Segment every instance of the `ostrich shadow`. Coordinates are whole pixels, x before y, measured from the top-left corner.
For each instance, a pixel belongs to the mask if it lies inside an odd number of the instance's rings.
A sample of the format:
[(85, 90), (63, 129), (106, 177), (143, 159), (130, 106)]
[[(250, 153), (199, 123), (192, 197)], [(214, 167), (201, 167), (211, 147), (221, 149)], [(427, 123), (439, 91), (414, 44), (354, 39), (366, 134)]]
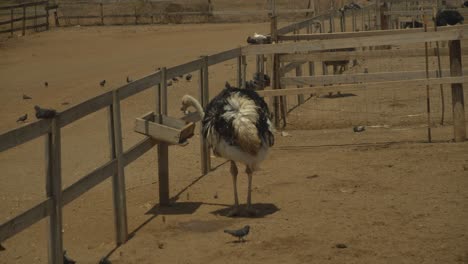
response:
[(230, 212), (232, 211), (233, 207), (234, 206), (231, 206), (210, 212), (211, 214), (219, 216), (238, 218), (263, 218), (267, 216), (275, 213), (279, 211), (280, 210), (276, 205), (269, 203), (255, 203), (257, 204), (252, 204), (252, 208), (256, 213), (253, 215), (249, 214), (244, 206), (240, 206), (240, 214), (235, 216), (230, 216)]

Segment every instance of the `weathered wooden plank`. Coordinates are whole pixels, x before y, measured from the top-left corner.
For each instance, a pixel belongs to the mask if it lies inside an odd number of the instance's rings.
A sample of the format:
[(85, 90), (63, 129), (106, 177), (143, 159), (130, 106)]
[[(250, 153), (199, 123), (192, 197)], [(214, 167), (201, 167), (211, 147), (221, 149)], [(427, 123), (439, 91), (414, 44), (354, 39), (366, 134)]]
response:
[[(303, 60), (299, 60), (290, 63), (280, 68), (280, 74), (283, 75), (295, 69), (299, 66), (302, 65), (308, 61)], [(280, 61), (281, 63), (281, 60)]]
[(158, 70), (158, 72), (151, 74), (140, 79), (134, 81), (123, 86), (118, 88), (117, 90), (119, 91), (118, 96), (119, 94), (119, 99), (122, 100), (133, 95), (141, 92), (151, 87), (160, 83), (160, 73)]
[(114, 159), (99, 167), (94, 170), (83, 177), (79, 180), (63, 190), (62, 202), (62, 206), (64, 206), (71, 202), (102, 182), (117, 172), (117, 160)]
[(188, 129), (194, 129), (186, 125), (181, 129), (170, 127), (163, 123), (163, 125), (150, 121), (139, 118), (137, 118), (135, 122), (135, 126), (134, 131), (151, 137), (161, 142), (164, 142), (168, 144), (178, 144), (182, 143), (181, 139), (182, 132)]
[[(40, 23), (42, 24), (32, 25), (27, 26), (24, 28), (25, 30), (38, 28), (47, 26), (47, 23)], [(10, 29), (4, 30), (0, 30), (0, 34), (5, 33), (9, 33), (13, 31), (13, 32), (23, 30), (23, 27), (19, 27), (17, 28)]]
[[(30, 20), (42, 18), (46, 18), (47, 16), (45, 13), (44, 15), (26, 16), (24, 19), (25, 21)], [(10, 24), (11, 22), (15, 22), (22, 21), (24, 17), (18, 17), (20, 18), (15, 18), (11, 20), (6, 21), (2, 21), (1, 20), (0, 25)], [(34, 27), (38, 27), (38, 25), (31, 25)]]
[(208, 64), (209, 66), (217, 64), (228, 60), (233, 59), (241, 55), (241, 48), (237, 48), (233, 49), (225, 51), (215, 54), (208, 56)]
[(126, 166), (133, 162), (134, 161), (148, 151), (157, 144), (159, 142), (149, 137), (147, 137), (136, 144), (123, 153), (124, 166), (125, 165)]
[(11, 237), (15, 235), (41, 220), (46, 217), (50, 215), (52, 204), (52, 199), (49, 198), (33, 207), (0, 225), (0, 243)]
[(201, 121), (201, 117), (199, 113), (197, 112), (192, 112), (194, 113), (190, 113), (182, 117), (181, 120), (183, 120), (187, 122), (192, 122), (197, 123), (195, 122)]
[(320, 18), (318, 17), (312, 17), (314, 18), (307, 19), (303, 21), (293, 24), (280, 28), (277, 30), (277, 34), (280, 35), (285, 35), (285, 34), (293, 32), (295, 30), (304, 28), (314, 21), (316, 21)]
[[(303, 61), (323, 61), (346, 60), (356, 59), (379, 58), (397, 58), (418, 57), (422, 57), (426, 55), (424, 49), (405, 49), (403, 50), (377, 50), (355, 51), (346, 51), (324, 52), (301, 53), (295, 54), (285, 54), (280, 56), (280, 62)], [(437, 56), (437, 49), (428, 49), (428, 56)], [(440, 56), (448, 56), (449, 54), (448, 49), (440, 49)], [(463, 54), (468, 55), (468, 48), (464, 47), (462, 50)]]
[(44, 119), (26, 125), (16, 129), (12, 130), (0, 135), (0, 152), (1, 152), (32, 140), (46, 134), (50, 131), (50, 125), (52, 120)]
[(318, 93), (322, 93), (326, 91), (334, 91), (339, 90), (341, 91), (353, 89), (360, 89), (368, 87), (383, 85), (412, 85), (417, 86), (432, 85), (436, 85), (454, 83), (461, 83), (468, 82), (468, 76), (464, 76), (462, 77), (450, 77), (436, 78), (424, 79), (408, 80), (396, 81), (376, 82), (353, 84), (349, 84), (329, 86), (320, 86), (300, 88), (293, 88), (273, 90), (267, 90), (257, 91), (258, 94), (263, 97), (266, 97), (275, 96), (273, 97), (282, 96), (303, 94)]
[(167, 68), (166, 73), (166, 74), (167, 79), (170, 79), (174, 77), (178, 77), (178, 76), (192, 72), (198, 70), (202, 63), (203, 62), (199, 59), (182, 64), (169, 68)]
[(100, 110), (112, 104), (112, 91), (104, 93), (72, 107), (60, 113), (58, 117), (58, 121), (61, 128), (90, 114)]
[[(308, 76), (296, 77), (283, 77), (281, 80), (281, 86), (306, 85), (316, 85), (314, 86), (326, 85), (350, 83), (359, 83), (372, 82), (391, 81), (404, 80), (419, 79), (426, 78), (426, 71), (410, 71), (406, 72), (390, 72), (368, 73), (349, 74), (337, 75)], [(437, 71), (429, 71), (429, 78), (434, 78), (439, 77)], [(442, 77), (446, 77), (450, 76), (450, 70), (442, 70)], [(468, 75), (468, 68), (463, 71)]]
[(424, 42), (430, 42), (463, 39), (468, 33), (468, 28), (466, 29), (461, 29), (448, 31), (428, 32), (422, 32), (411, 34), (404, 34), (384, 36), (362, 37), (350, 38), (345, 41), (341, 39), (315, 40), (304, 42), (281, 43), (277, 44), (251, 45), (242, 48), (242, 55), (252, 55), (278, 53), (293, 53), (315, 51), (319, 51), (333, 49), (361, 47), (385, 45), (400, 45)]

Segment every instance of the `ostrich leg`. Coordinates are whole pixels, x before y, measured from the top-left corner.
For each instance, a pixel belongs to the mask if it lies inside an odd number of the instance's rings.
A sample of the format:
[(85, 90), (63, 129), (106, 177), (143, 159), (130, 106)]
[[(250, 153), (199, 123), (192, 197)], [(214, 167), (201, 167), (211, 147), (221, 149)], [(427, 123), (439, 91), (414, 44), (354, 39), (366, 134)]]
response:
[(251, 200), (252, 182), (253, 172), (251, 168), (247, 166), (246, 168), (246, 172), (248, 175), (248, 186), (247, 205), (247, 213), (252, 216), (256, 216), (258, 212), (253, 208), (252, 209)]
[(235, 216), (239, 215), (239, 205), (237, 189), (237, 180), (238, 170), (236, 165), (234, 161), (231, 160), (231, 165), (230, 170), (232, 177), (233, 181), (234, 193), (234, 208), (229, 212), (228, 216)]

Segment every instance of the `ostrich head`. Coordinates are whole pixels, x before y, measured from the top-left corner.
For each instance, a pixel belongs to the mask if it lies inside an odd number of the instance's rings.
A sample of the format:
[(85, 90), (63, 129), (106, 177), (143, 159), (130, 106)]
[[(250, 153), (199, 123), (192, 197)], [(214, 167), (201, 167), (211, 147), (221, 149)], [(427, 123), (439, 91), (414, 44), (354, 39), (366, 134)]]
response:
[(182, 97), (182, 101), (181, 110), (182, 112), (186, 113), (188, 108), (190, 107), (194, 107), (203, 119), (204, 115), (204, 111), (203, 108), (199, 102), (198, 101), (198, 100), (193, 97), (189, 95), (185, 95)]

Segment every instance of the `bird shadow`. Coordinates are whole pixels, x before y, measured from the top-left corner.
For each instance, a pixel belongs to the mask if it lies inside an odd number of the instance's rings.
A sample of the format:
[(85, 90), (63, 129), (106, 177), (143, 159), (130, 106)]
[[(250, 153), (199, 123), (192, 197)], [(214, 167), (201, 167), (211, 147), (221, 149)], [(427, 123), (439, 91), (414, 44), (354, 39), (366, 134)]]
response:
[(256, 213), (252, 215), (252, 214), (247, 211), (246, 208), (241, 207), (240, 209), (240, 213), (234, 216), (229, 215), (233, 209), (233, 206), (216, 210), (210, 213), (219, 216), (229, 217), (240, 218), (262, 218), (269, 215), (273, 214), (280, 210), (276, 205), (269, 203), (255, 203), (257, 204), (252, 204), (252, 208)]
[(226, 242), (226, 244), (242, 244), (247, 242), (250, 240), (245, 239), (243, 240), (234, 240)]

